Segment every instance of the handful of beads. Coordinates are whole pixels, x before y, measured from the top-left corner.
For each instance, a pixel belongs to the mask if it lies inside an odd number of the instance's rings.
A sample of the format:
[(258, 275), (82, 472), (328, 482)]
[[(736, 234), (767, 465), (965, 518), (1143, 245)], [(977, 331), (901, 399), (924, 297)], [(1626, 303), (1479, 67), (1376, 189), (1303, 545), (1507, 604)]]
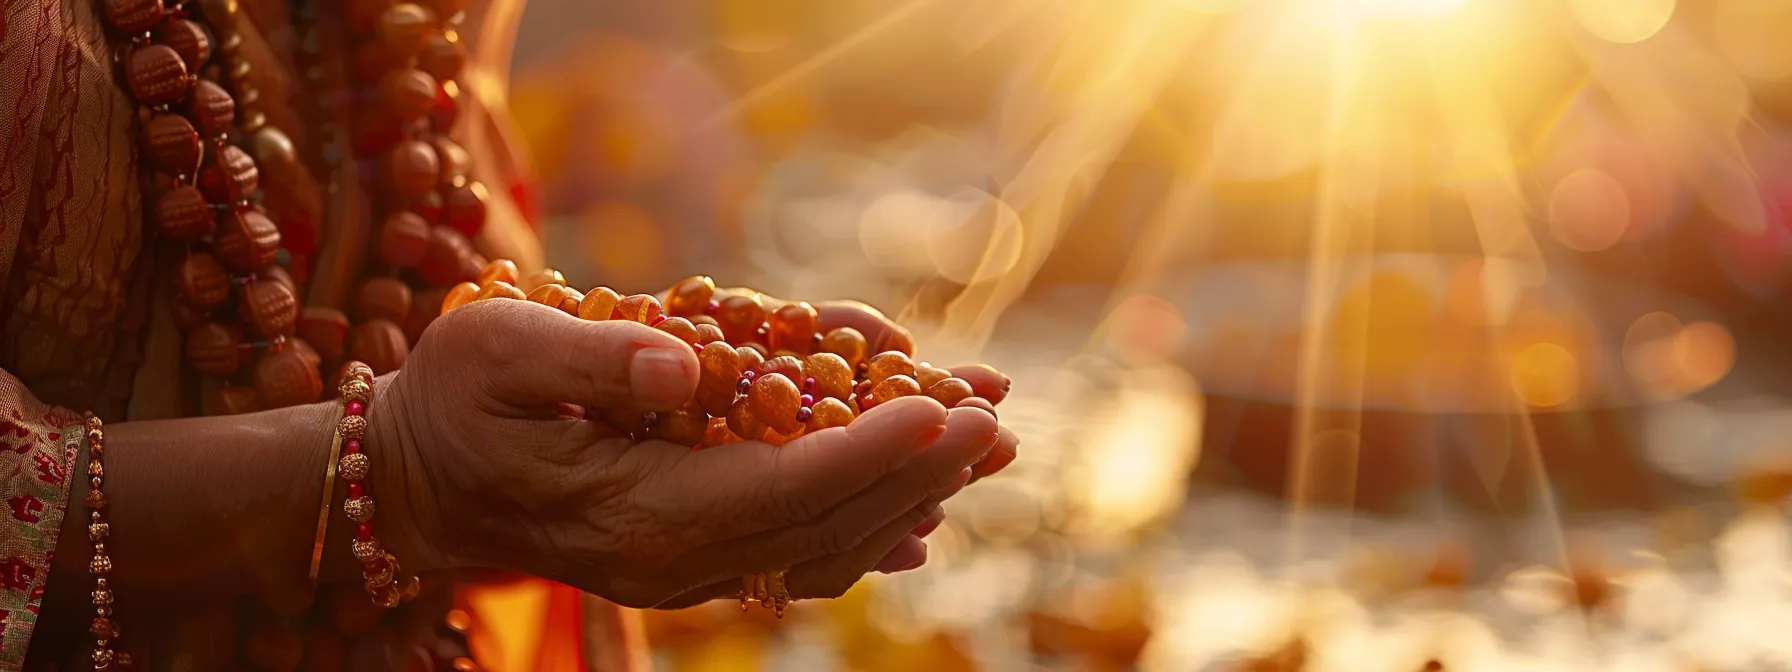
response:
[(850, 326), (819, 332), (819, 312), (807, 302), (779, 300), (750, 290), (718, 290), (711, 277), (691, 276), (667, 289), (664, 300), (649, 294), (622, 295), (604, 286), (581, 292), (568, 286), (558, 271), (542, 271), (520, 279), (514, 263), (499, 258), (484, 266), (477, 282), (462, 282), (447, 293), (442, 308), (443, 314), (474, 301), (494, 299), (528, 300), (586, 320), (632, 320), (670, 334), (691, 345), (698, 355), (702, 375), (693, 400), (684, 407), (671, 412), (642, 414), (597, 410), (599, 420), (638, 440), (660, 440), (700, 449), (754, 439), (778, 446), (812, 431), (848, 425), (860, 414), (894, 398), (925, 394), (951, 409), (976, 395), (970, 383), (926, 362), (915, 362), (912, 352), (897, 349), (872, 354), (866, 336)]

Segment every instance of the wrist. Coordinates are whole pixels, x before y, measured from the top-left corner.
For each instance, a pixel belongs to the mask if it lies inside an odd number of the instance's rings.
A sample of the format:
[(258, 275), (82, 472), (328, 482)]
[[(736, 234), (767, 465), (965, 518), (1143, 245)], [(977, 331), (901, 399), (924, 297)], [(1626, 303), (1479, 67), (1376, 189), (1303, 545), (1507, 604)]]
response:
[[(437, 510), (429, 504), (431, 492), (426, 481), (417, 448), (421, 446), (410, 420), (405, 396), (397, 383), (399, 372), (375, 378), (365, 416), (368, 423), (362, 446), (371, 463), (366, 493), (374, 501), (374, 516), (369, 521), (380, 544), (399, 561), (406, 572), (417, 573), (448, 568), (448, 564), (429, 541), (436, 526), (422, 514)], [(335, 514), (348, 533), (345, 537), (352, 540), (357, 523), (344, 515), (339, 504)], [(338, 502), (345, 501), (349, 485), (345, 482), (339, 485)], [(346, 548), (341, 555), (352, 558)]]

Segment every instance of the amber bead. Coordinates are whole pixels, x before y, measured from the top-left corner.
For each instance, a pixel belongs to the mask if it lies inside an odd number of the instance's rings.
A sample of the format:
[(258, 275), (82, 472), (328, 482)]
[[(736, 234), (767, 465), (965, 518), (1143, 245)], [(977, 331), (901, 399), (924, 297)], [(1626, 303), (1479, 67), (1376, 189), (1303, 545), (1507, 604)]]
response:
[(913, 376), (924, 391), (933, 385), (952, 376), (948, 370), (933, 365), (927, 362), (920, 362), (915, 364)]
[(900, 375), (908, 377), (912, 380), (915, 373), (915, 365), (910, 357), (900, 351), (886, 351), (870, 358), (867, 365), (867, 378), (874, 386), (892, 375)]
[(806, 425), (806, 431), (813, 432), (834, 427), (843, 427), (851, 423), (855, 416), (851, 408), (842, 400), (830, 397), (821, 399), (813, 405), (811, 415)]
[(357, 325), (351, 333), (350, 356), (365, 363), (378, 375), (394, 371), (402, 366), (408, 353), (408, 342), (402, 329), (396, 323), (386, 320), (370, 320)]
[(709, 417), (704, 412), (693, 407), (688, 406), (678, 410), (656, 414), (656, 418), (648, 429), (648, 437), (682, 446), (695, 446), (702, 441), (708, 426)]
[(291, 333), (298, 314), (298, 300), (292, 288), (281, 282), (265, 278), (259, 278), (244, 286), (238, 310), (247, 325), (264, 337), (273, 337)]
[(819, 323), (819, 317), (815, 308), (808, 303), (799, 301), (782, 305), (772, 312), (769, 318), (768, 345), (775, 351), (786, 350), (805, 355), (813, 345), (813, 338)]
[(168, 45), (180, 55), (189, 72), (197, 72), (210, 57), (212, 50), (211, 40), (207, 32), (195, 22), (184, 19), (172, 19), (157, 26), (152, 33), (154, 42)]
[[(756, 413), (752, 411), (747, 397), (741, 397), (733, 403), (726, 416), (727, 424), (730, 431), (745, 440), (757, 441), (763, 437), (767, 429), (767, 425), (757, 417)], [(794, 410), (792, 417), (794, 421)]]
[(761, 374), (753, 380), (746, 397), (750, 409), (755, 417), (772, 429), (784, 434), (793, 433), (801, 429), (803, 422), (796, 417), (802, 406), (797, 385), (784, 375), (776, 373)]
[(714, 417), (709, 420), (703, 437), (698, 448), (709, 448), (739, 442), (743, 440), (729, 429), (726, 417)]
[(562, 302), (566, 297), (567, 290), (563, 285), (555, 284), (544, 284), (526, 293), (526, 300), (546, 306), (558, 309)]
[(202, 410), (207, 416), (235, 415), (257, 412), (265, 408), (258, 392), (253, 387), (227, 384), (215, 387), (206, 396)]
[(697, 343), (706, 345), (715, 342), (721, 342), (725, 340), (720, 328), (712, 324), (699, 324), (693, 323), (693, 328), (697, 337)]
[(197, 371), (204, 374), (222, 376), (233, 376), (240, 369), (242, 356), (238, 346), (243, 342), (238, 330), (220, 323), (205, 323), (191, 330), (186, 336), (185, 355), (188, 362)]
[(752, 294), (731, 294), (720, 299), (715, 316), (727, 339), (731, 343), (743, 344), (758, 338), (757, 331), (764, 321), (766, 312), (759, 298)]
[(236, 147), (228, 145), (208, 154), (199, 176), (199, 187), (213, 203), (236, 203), (246, 200), (258, 187), (259, 173), (253, 159)]
[(670, 334), (689, 344), (699, 344), (699, 334), (695, 326), (685, 319), (678, 317), (671, 317), (660, 322), (655, 328)]
[(892, 375), (873, 385), (869, 393), (859, 399), (862, 408), (869, 410), (879, 404), (897, 398), (923, 394), (918, 384), (912, 377), (900, 374)]
[(245, 275), (272, 264), (278, 256), (281, 238), (278, 229), (272, 221), (255, 208), (231, 211), (220, 218), (218, 232), (213, 244), (213, 250), (218, 256), (219, 262), (236, 274)]
[(408, 315), (412, 303), (413, 293), (410, 287), (402, 281), (393, 277), (375, 277), (362, 284), (357, 295), (356, 314), (360, 321), (377, 320), (386, 320), (394, 322), (402, 322)]
[(616, 304), (612, 319), (627, 320), (649, 325), (653, 325), (663, 318), (662, 308), (657, 298), (651, 295), (643, 294), (626, 296)]
[(436, 151), (441, 170), (438, 176), (439, 186), (446, 188), (453, 188), (464, 186), (472, 162), (470, 154), (458, 144), (445, 136), (438, 135), (431, 138), (430, 143)]
[(711, 415), (724, 416), (737, 397), (737, 386), (743, 370), (737, 351), (725, 343), (706, 344), (698, 353), (701, 374), (695, 397), (702, 410)]
[(451, 40), (445, 33), (432, 33), (419, 56), (419, 67), (439, 80), (450, 80), (458, 77), (465, 65), (467, 57), (464, 47), (456, 40)]
[(794, 383), (798, 383), (800, 389), (800, 383), (806, 376), (802, 360), (792, 356), (779, 356), (764, 361), (752, 369), (755, 373), (761, 376), (774, 373), (782, 375)]
[(665, 307), (667, 314), (677, 317), (688, 318), (704, 314), (716, 290), (714, 281), (707, 276), (698, 275), (686, 278), (673, 285), (666, 293)]
[(282, 170), (296, 165), (297, 151), (290, 137), (274, 126), (264, 126), (250, 134), (248, 141), (249, 152), (259, 169), (267, 169), (277, 174)]
[(474, 300), (479, 292), (479, 286), (472, 282), (461, 282), (449, 289), (441, 305), (440, 312), (445, 314)]
[(477, 283), (482, 287), (496, 281), (502, 281), (515, 286), (519, 281), (519, 272), (517, 266), (511, 261), (507, 259), (495, 259), (484, 265), (479, 272)]
[(700, 326), (708, 325), (717, 327), (718, 333), (720, 333), (719, 328), (719, 322), (711, 315), (704, 314), (688, 317), (694, 324)]
[(212, 255), (202, 252), (191, 252), (184, 257), (177, 272), (178, 290), (183, 302), (202, 311), (214, 308), (224, 303), (229, 297), (231, 287), (229, 276), (223, 267)]
[(397, 268), (408, 268), (418, 264), (428, 251), (430, 229), (428, 223), (421, 217), (411, 212), (401, 211), (387, 216), (381, 226), (378, 242), (378, 255), (382, 263)]
[(133, 36), (146, 32), (164, 17), (166, 10), (160, 0), (104, 0), (104, 10), (108, 23), (119, 33), (129, 36)]
[(869, 353), (869, 345), (862, 333), (852, 327), (841, 327), (832, 330), (825, 335), (819, 347), (820, 351), (839, 355), (856, 371), (860, 365), (864, 363)]
[(828, 397), (844, 400), (852, 394), (854, 379), (853, 369), (839, 356), (832, 353), (818, 352), (804, 359), (803, 368), (806, 378), (814, 380), (813, 389), (806, 389), (803, 391), (817, 398)]
[(154, 167), (171, 174), (191, 176), (199, 169), (202, 152), (200, 136), (189, 120), (178, 114), (162, 112), (151, 116), (144, 126), (143, 134), (146, 153)]
[(484, 225), (487, 213), (487, 193), (483, 185), (477, 182), (470, 182), (449, 190), (446, 197), (445, 214), (446, 223), (470, 237), (477, 235)]
[(925, 388), (925, 394), (939, 402), (947, 408), (955, 408), (964, 400), (973, 396), (973, 391), (969, 383), (963, 379), (950, 377), (939, 381)]
[(526, 292), (531, 292), (538, 287), (549, 284), (566, 285), (565, 277), (558, 271), (550, 268), (529, 273), (522, 276), (516, 284)]
[(735, 348), (743, 370), (748, 370), (757, 371), (766, 360), (763, 350), (755, 347), (753, 343), (747, 345), (739, 346)]
[(312, 306), (302, 309), (295, 327), (297, 336), (309, 343), (325, 360), (334, 361), (342, 359), (346, 354), (347, 344), (350, 322), (345, 314), (336, 309), (319, 306)]
[(475, 280), (480, 273), (477, 267), (469, 269), (463, 265), (467, 254), (471, 252), (469, 242), (456, 230), (443, 226), (432, 226), (430, 232), (429, 245), (423, 258), (416, 267), (420, 277), (428, 283), (437, 286), (447, 286), (458, 282)]
[(427, 43), (435, 28), (436, 18), (428, 8), (412, 3), (400, 3), (387, 8), (379, 17), (379, 35), (384, 45), (393, 53), (404, 60), (417, 54)]
[(298, 296), (299, 285), (285, 267), (275, 264), (261, 268), (256, 274), (258, 278), (282, 284)]
[(577, 317), (580, 306), (584, 298), (584, 294), (568, 287), (563, 294), (562, 302), (559, 307), (561, 310), (570, 316)]
[[(387, 74), (381, 81), (379, 87), (381, 104), (392, 118), (402, 124), (409, 124), (424, 117), (435, 102), (435, 91), (437, 83), (434, 77), (420, 70), (412, 69), (400, 69)], [(437, 163), (438, 172), (441, 166)]]
[(185, 64), (180, 55), (170, 46), (159, 44), (150, 44), (136, 48), (129, 57), (126, 78), (131, 91), (139, 103), (154, 107), (174, 102), (187, 94), (191, 83)]
[(316, 401), (322, 393), (324, 385), (317, 368), (307, 362), (303, 356), (291, 349), (264, 352), (256, 364), (253, 376), (253, 384), (260, 397), (269, 407), (278, 408)]
[(579, 306), (578, 315), (581, 319), (593, 321), (601, 321), (610, 319), (621, 298), (616, 292), (606, 287), (597, 287), (586, 293)]
[(212, 212), (199, 191), (191, 186), (183, 186), (169, 190), (156, 199), (154, 215), (159, 235), (170, 242), (193, 242), (210, 234), (214, 226)]
[(434, 189), (440, 167), (434, 150), (426, 141), (408, 140), (398, 144), (388, 152), (385, 159), (387, 183), (393, 197), (404, 203), (419, 198)]
[(197, 129), (202, 137), (212, 139), (224, 137), (229, 131), (234, 123), (236, 111), (234, 99), (219, 85), (209, 80), (200, 80), (195, 85), (187, 104), (188, 114), (197, 125)]
[(499, 280), (495, 280), (482, 286), (474, 300), (501, 299), (526, 300), (527, 295), (510, 283)]

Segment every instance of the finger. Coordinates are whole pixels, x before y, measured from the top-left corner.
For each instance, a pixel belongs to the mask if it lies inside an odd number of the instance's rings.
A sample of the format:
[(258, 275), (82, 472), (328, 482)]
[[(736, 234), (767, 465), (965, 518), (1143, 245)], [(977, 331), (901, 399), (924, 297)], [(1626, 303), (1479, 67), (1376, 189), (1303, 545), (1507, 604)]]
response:
[(920, 537), (911, 533), (898, 542), (896, 546), (873, 567), (875, 571), (886, 574), (912, 570), (925, 564), (928, 554), (928, 547)]
[(669, 334), (632, 321), (616, 320), (594, 322), (577, 319), (564, 312), (528, 301), (490, 300), (475, 302), (444, 315), (424, 337), (447, 339), (447, 351), (484, 370), (489, 393), (495, 400), (516, 407), (530, 408), (565, 403), (647, 411), (671, 410), (687, 402), (695, 392), (699, 376), (698, 363), (690, 347)]
[(816, 305), (819, 319), (818, 330), (824, 334), (837, 328), (850, 327), (860, 332), (866, 339), (872, 354), (893, 350), (898, 350), (912, 355), (915, 351), (915, 342), (908, 330), (890, 320), (875, 308), (859, 302), (847, 301), (830, 301)]
[[(659, 512), (679, 534), (682, 547), (690, 548), (814, 520), (836, 505), (898, 471), (940, 439), (947, 430), (948, 412), (935, 401), (922, 397), (908, 397), (884, 403), (843, 428), (833, 428), (806, 435), (778, 448), (754, 441), (728, 444), (696, 452), (669, 446), (639, 446), (636, 451), (657, 450), (668, 464), (654, 469), (665, 481), (638, 489), (644, 509)], [(949, 480), (955, 469), (938, 478)]]
[(1018, 457), (1019, 436), (1006, 427), (1001, 427), (998, 431), (998, 440), (987, 456), (972, 468), (973, 474), (971, 482), (975, 482), (999, 472), (1013, 462)]
[(867, 534), (916, 509), (923, 518), (931, 512), (932, 506), (957, 493), (973, 476), (969, 467), (982, 459), (999, 439), (998, 429), (990, 416), (974, 409), (956, 409), (950, 413), (946, 432), (924, 452), (914, 457), (906, 466), (816, 518), (751, 535), (706, 545), (684, 554), (669, 564), (671, 576), (698, 576), (704, 582), (785, 568), (819, 557), (846, 552), (865, 543)]
[(922, 524), (917, 527), (910, 533), (919, 538), (924, 539), (934, 532), (943, 523), (946, 518), (946, 512), (944, 508), (936, 505), (932, 514), (927, 517)]
[(963, 379), (970, 384), (974, 395), (987, 400), (993, 404), (999, 404), (1006, 398), (1012, 385), (1011, 379), (989, 365), (973, 365), (953, 367), (949, 369), (953, 376)]
[(995, 408), (994, 404), (988, 400), (977, 396), (971, 396), (960, 401), (955, 407), (972, 407), (979, 408), (988, 412), (999, 419), (999, 415)]

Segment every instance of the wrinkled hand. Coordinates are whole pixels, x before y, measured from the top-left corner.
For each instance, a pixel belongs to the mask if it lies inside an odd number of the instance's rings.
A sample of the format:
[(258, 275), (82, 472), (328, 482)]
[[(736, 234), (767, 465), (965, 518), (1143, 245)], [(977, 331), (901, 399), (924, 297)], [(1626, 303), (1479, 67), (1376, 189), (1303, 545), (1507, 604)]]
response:
[[(560, 405), (661, 412), (682, 406), (694, 393), (700, 370), (691, 348), (670, 335), (629, 321), (585, 322), (532, 302), (483, 300), (437, 319), (412, 352), (404, 369), (378, 381), (369, 414), (380, 536), (410, 568), (492, 567), (519, 570), (575, 586), (629, 607), (678, 606), (733, 594), (741, 575), (789, 568), (788, 587), (795, 598), (837, 597), (868, 571), (907, 568), (925, 557), (919, 537), (938, 522), (938, 504), (973, 478), (1010, 461), (1018, 441), (983, 407), (945, 408), (925, 397), (894, 399), (866, 413), (849, 426), (812, 433), (778, 448), (752, 441), (699, 451), (676, 445), (617, 437), (601, 423), (562, 416)], [(824, 329), (839, 318), (877, 338), (905, 338), (907, 334), (862, 308), (824, 310)], [(969, 380), (981, 392), (1004, 388), (1007, 379), (979, 368)]]

